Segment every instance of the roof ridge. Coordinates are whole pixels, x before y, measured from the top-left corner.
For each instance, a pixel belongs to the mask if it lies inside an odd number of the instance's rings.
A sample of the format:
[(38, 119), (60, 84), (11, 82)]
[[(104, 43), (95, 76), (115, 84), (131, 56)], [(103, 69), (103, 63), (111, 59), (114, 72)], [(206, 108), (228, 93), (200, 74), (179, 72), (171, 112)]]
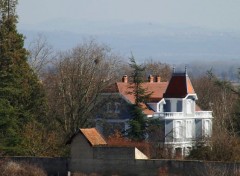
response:
[(188, 80), (187, 79), (188, 75), (185, 74), (185, 77), (186, 89), (187, 92), (186, 93), (187, 95), (189, 91), (188, 88)]

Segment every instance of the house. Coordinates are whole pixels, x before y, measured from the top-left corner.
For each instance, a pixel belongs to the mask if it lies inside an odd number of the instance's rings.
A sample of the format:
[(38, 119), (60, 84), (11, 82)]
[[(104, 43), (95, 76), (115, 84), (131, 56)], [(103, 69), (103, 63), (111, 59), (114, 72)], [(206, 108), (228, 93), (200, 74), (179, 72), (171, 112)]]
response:
[[(167, 149), (173, 154), (182, 156), (187, 155), (192, 148), (196, 145), (197, 141), (207, 137), (210, 137), (212, 132), (212, 111), (202, 111), (196, 103), (198, 98), (185, 68), (185, 72), (172, 73), (172, 76), (169, 82), (161, 82), (161, 78), (157, 77), (155, 82), (153, 76), (149, 75), (149, 81), (142, 84), (142, 88), (147, 88), (149, 92), (152, 92), (149, 101), (142, 108), (148, 119), (158, 119), (161, 124), (161, 129), (159, 129), (162, 133), (161, 137), (158, 139), (161, 146)], [(134, 95), (128, 92), (132, 91), (131, 85), (128, 81), (128, 77), (124, 75), (122, 82), (118, 82), (107, 88), (101, 95), (104, 102), (103, 111), (99, 112), (96, 119), (96, 126), (102, 133), (106, 135), (113, 131), (110, 129), (117, 129), (125, 131), (129, 128), (128, 122), (131, 116), (127, 105), (135, 102)]]
[[(74, 173), (74, 172), (78, 172), (83, 171), (86, 173), (91, 173), (95, 168), (97, 172), (101, 168), (104, 162), (115, 163), (115, 160), (127, 161), (129, 160), (148, 159), (148, 157), (135, 147), (115, 147), (109, 146), (105, 140), (96, 128), (87, 128), (83, 129), (78, 129), (75, 133), (67, 142), (70, 146), (71, 155), (70, 166), (70, 171)], [(94, 164), (96, 167), (93, 168)]]
[[(130, 93), (134, 90), (133, 89), (128, 81), (128, 77), (126, 75), (122, 77), (122, 82), (117, 82), (106, 88), (101, 94), (99, 100), (101, 102), (99, 107), (97, 107), (98, 111), (96, 117), (96, 126), (99, 131), (106, 136), (114, 132), (115, 128), (120, 131), (125, 131), (129, 128), (128, 123), (129, 119), (131, 119), (129, 104), (135, 103), (135, 99), (133, 94)], [(149, 92), (152, 92), (151, 97), (151, 103), (162, 99), (163, 94), (166, 90), (168, 83), (166, 82), (161, 82), (161, 78), (157, 76), (157, 80), (155, 83), (153, 76), (149, 77), (149, 81), (142, 84), (143, 88), (147, 88)], [(154, 111), (151, 107), (150, 109), (147, 104), (143, 104), (142, 108), (144, 113), (149, 117), (153, 117)]]

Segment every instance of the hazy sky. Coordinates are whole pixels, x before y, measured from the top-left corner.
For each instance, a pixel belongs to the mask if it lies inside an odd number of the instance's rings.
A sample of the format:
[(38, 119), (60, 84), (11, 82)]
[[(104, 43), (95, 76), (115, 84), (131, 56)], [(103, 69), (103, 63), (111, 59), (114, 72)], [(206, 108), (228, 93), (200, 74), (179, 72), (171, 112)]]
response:
[(26, 24), (30, 25), (61, 18), (66, 19), (99, 21), (118, 20), (129, 22), (143, 22), (169, 24), (184, 24), (188, 25), (220, 30), (230, 30), (240, 31), (240, 0), (19, 0), (18, 10), (19, 20), (20, 24)]

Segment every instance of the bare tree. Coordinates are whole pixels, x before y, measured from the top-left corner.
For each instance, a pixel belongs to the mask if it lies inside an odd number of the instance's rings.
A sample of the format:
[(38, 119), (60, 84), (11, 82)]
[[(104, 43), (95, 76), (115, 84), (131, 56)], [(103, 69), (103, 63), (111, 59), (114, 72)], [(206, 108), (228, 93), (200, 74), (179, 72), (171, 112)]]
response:
[(160, 76), (162, 81), (168, 81), (170, 79), (172, 72), (172, 71), (169, 65), (164, 63), (159, 62), (159, 61), (148, 60), (144, 63), (145, 69), (146, 67), (145, 71), (147, 76), (151, 74), (151, 75)]
[(221, 160), (222, 161), (235, 161), (240, 159), (240, 155), (238, 155), (239, 151), (240, 141), (238, 137), (235, 132), (234, 116), (236, 101), (237, 103), (237, 98), (233, 91), (229, 90), (229, 85), (224, 83), (220, 86), (216, 83), (217, 78), (214, 75), (210, 74), (207, 76), (203, 76), (194, 80), (193, 81), (194, 86), (199, 98), (198, 105), (205, 110), (212, 110), (214, 119), (213, 120), (213, 132), (212, 137), (210, 141), (210, 148), (206, 147), (206, 150), (202, 149), (200, 150), (201, 152), (197, 151), (196, 154), (199, 154), (197, 159)]
[(92, 117), (92, 112), (97, 102), (97, 98), (100, 92), (107, 86), (115, 80), (119, 61), (118, 57), (112, 54), (109, 48), (103, 45), (98, 44), (94, 41), (90, 41), (82, 44), (68, 52), (60, 53), (57, 61), (55, 70), (50, 75), (49, 73), (44, 82), (48, 95), (51, 116), (55, 117), (66, 136), (73, 134), (76, 129), (82, 127), (88, 127)]
[(38, 36), (31, 42), (30, 43), (28, 48), (29, 52), (29, 54), (28, 61), (33, 70), (40, 76), (45, 68), (47, 64), (49, 64), (51, 60), (52, 60), (54, 56), (53, 57), (54, 52), (52, 47), (48, 42), (46, 37), (42, 34), (38, 34)]

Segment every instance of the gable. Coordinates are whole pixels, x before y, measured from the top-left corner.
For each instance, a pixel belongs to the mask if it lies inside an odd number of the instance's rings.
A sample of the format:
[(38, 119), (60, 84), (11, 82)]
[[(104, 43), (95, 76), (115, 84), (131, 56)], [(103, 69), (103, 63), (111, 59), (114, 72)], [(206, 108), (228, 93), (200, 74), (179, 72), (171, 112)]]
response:
[(80, 130), (85, 137), (90, 143), (92, 146), (101, 145), (105, 145), (107, 144), (103, 137), (101, 135), (96, 129), (97, 128), (86, 128), (84, 129), (80, 129)]
[(101, 135), (97, 130), (96, 128), (84, 128), (86, 129), (81, 129), (77, 130), (75, 134), (68, 140), (66, 144), (71, 144), (72, 140), (76, 137), (77, 137), (77, 136), (80, 132), (91, 146), (107, 145), (107, 143)]

